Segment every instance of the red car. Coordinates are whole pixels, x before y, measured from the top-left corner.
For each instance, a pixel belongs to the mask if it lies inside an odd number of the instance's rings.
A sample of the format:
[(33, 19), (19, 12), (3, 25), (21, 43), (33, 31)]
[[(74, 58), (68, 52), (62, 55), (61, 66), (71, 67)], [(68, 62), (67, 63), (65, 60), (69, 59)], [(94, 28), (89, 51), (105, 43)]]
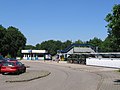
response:
[(18, 61), (7, 61), (9, 62), (4, 62), (1, 67), (1, 72), (3, 75), (6, 74), (11, 73), (18, 74), (26, 72), (26, 67), (24, 66), (25, 65)]
[(4, 57), (0, 55), (0, 74), (1, 72), (1, 67), (4, 62), (6, 62), (5, 58), (2, 58)]
[(0, 61), (0, 74), (1, 72), (1, 68), (4, 62), (5, 61)]

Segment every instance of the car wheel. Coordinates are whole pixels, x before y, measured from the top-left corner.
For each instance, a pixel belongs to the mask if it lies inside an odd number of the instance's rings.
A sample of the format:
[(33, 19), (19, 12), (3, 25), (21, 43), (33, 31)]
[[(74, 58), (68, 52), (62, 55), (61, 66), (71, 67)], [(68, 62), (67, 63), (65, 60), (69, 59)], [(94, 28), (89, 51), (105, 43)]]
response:
[(26, 69), (24, 69), (24, 74), (26, 71)]
[(5, 72), (2, 72), (2, 75), (10, 74), (9, 73)]
[(22, 73), (25, 73), (26, 72), (26, 68), (22, 70)]
[(15, 74), (17, 75), (21, 74), (20, 73), (19, 69)]
[(4, 75), (6, 74), (2, 72), (2, 75)]

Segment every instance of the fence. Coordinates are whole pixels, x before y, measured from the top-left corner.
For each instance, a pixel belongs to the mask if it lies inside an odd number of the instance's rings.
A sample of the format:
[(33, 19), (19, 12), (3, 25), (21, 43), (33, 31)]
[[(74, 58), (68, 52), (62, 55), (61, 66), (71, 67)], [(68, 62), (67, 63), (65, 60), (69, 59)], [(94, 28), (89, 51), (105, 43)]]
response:
[(87, 58), (86, 61), (86, 65), (91, 65), (100, 66), (109, 67), (120, 68), (120, 58)]

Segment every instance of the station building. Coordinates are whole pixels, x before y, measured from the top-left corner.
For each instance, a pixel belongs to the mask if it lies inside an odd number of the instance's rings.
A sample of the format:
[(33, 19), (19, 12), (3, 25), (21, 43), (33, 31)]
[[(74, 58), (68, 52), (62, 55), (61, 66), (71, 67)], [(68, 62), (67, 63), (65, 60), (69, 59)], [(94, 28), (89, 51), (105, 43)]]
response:
[[(90, 53), (95, 53), (96, 49), (95, 51), (95, 47), (94, 47), (89, 44), (72, 44), (63, 50), (58, 50), (57, 53), (62, 61), (63, 59), (64, 58), (68, 60), (69, 59), (76, 61), (77, 60), (81, 61), (83, 58), (84, 57), (85, 58), (90, 55), (92, 54)], [(85, 60), (84, 61), (85, 63)]]
[(46, 56), (47, 58), (48, 56), (48, 52), (45, 50), (22, 50), (21, 52), (23, 55), (23, 59), (26, 60), (44, 60)]
[(120, 68), (120, 52), (98, 52), (98, 48), (96, 47), (94, 47), (88, 44), (71, 44), (71, 45), (66, 48), (67, 49), (62, 50), (58, 50), (58, 53), (56, 53), (60, 56), (64, 57), (66, 60), (67, 61), (70, 63), (75, 63), (89, 65), (100, 66), (109, 67)]

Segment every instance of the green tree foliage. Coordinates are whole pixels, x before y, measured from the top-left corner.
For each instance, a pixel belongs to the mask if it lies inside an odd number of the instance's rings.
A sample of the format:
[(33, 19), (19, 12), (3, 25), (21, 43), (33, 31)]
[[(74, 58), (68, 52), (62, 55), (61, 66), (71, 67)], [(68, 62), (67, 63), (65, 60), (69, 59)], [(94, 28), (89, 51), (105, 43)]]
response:
[(60, 48), (61, 48), (62, 43), (61, 42), (61, 41), (47, 40), (49, 41), (45, 41), (40, 44), (39, 49), (43, 49), (48, 51), (50, 54), (55, 55), (57, 50)]
[(111, 42), (111, 38), (107, 37), (101, 45), (100, 48), (101, 48), (101, 52), (112, 52), (113, 51), (111, 47), (114, 47), (110, 45), (112, 45)]
[(94, 37), (94, 38), (89, 40), (88, 42), (87, 40), (87, 43), (92, 45), (96, 47), (96, 46), (100, 46), (102, 44), (102, 40), (96, 37)]
[(26, 50), (32, 49), (36, 49), (36, 47), (32, 45), (27, 45), (23, 48)]
[(39, 50), (40, 48), (40, 44), (38, 44), (40, 43), (36, 44), (35, 48), (36, 46), (36, 50)]
[(5, 54), (4, 50), (4, 46), (3, 41), (4, 43), (4, 37), (6, 32), (6, 28), (4, 28), (1, 24), (0, 26), (0, 51), (1, 55), (4, 51)]
[(94, 38), (89, 40), (88, 42), (87, 40), (87, 43), (95, 47), (97, 47), (95, 48), (99, 50), (97, 51), (101, 51), (102, 48), (101, 47), (103, 41), (100, 39), (96, 37), (94, 37)]
[[(66, 48), (73, 43), (71, 42), (73, 41), (68, 40), (64, 42), (63, 41), (61, 50), (65, 49)], [(59, 48), (59, 50), (60, 50), (60, 49)]]
[(106, 26), (108, 29), (108, 36), (106, 40), (111, 41), (109, 42), (110, 46), (109, 44), (110, 47), (108, 48), (112, 51), (117, 52), (115, 51), (120, 51), (120, 4), (116, 5), (115, 5), (112, 10), (112, 12), (107, 15), (105, 19), (106, 21), (107, 23), (108, 21), (108, 25)]
[[(13, 57), (16, 57), (19, 50), (19, 53), (21, 49), (24, 48), (24, 47), (26, 43), (26, 39), (24, 35), (19, 31), (20, 30), (14, 27), (11, 26), (4, 30), (5, 33), (3, 35), (2, 42), (1, 43), (1, 47), (2, 49), (0, 51), (4, 56), (10, 54), (12, 58)], [(3, 33), (0, 33), (0, 37), (2, 34)]]
[(62, 42), (58, 40), (57, 41), (53, 40), (47, 40), (49, 41), (44, 41), (40, 44), (36, 44), (36, 49), (43, 50), (41, 49), (46, 50), (51, 54), (54, 55), (57, 53), (57, 50), (62, 50), (69, 46), (69, 44), (70, 46), (72, 42), (69, 40), (68, 40), (64, 42)]
[(74, 42), (76, 43), (74, 44), (82, 44), (84, 43), (80, 40), (78, 40)]

